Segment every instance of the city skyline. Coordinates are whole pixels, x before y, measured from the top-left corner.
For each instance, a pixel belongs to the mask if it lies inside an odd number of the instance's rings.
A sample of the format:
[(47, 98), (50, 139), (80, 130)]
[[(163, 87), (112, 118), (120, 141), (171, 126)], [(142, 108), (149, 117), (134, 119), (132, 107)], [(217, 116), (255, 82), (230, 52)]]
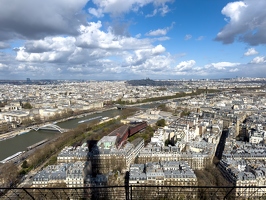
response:
[(265, 0), (221, 1), (214, 1), (208, 0), (204, 1), (190, 0), (185, 1), (163, 0), (134, 0), (128, 1), (94, 0), (90, 1), (84, 0), (73, 0), (41, 1), (26, 0), (22, 2), (16, 0), (11, 3), (6, 0), (1, 0), (0, 17), (0, 79), (12, 79), (23, 80), (27, 78), (36, 79), (73, 79), (116, 80), (141, 79), (148, 77), (152, 79), (188, 79), (193, 78), (200, 79), (209, 78), (258, 77), (264, 77), (266, 64), (265, 33), (266, 16), (263, 11), (266, 5)]

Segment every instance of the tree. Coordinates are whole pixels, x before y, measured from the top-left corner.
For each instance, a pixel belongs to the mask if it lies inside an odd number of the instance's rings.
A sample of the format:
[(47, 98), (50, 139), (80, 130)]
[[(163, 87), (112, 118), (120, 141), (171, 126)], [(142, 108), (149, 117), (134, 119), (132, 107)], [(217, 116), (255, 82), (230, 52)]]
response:
[(32, 121), (29, 117), (25, 118), (24, 118), (21, 123), (22, 125), (27, 126), (31, 125), (33, 123), (33, 119)]
[(171, 143), (170, 142), (169, 139), (165, 140), (165, 146), (167, 146)]
[(0, 101), (0, 107), (3, 107), (7, 104), (5, 102)]
[(40, 116), (35, 116), (33, 122), (34, 120), (35, 124), (39, 124), (42, 123), (42, 118), (41, 120)]
[(62, 118), (60, 114), (61, 113), (55, 113), (54, 115), (49, 118), (49, 120), (54, 121), (54, 120), (58, 120)]
[(166, 124), (165, 119), (161, 119), (157, 121), (156, 124), (156, 125), (160, 127), (164, 127)]
[(24, 160), (21, 166), (23, 168), (28, 168), (28, 165), (27, 160)]
[(32, 109), (32, 105), (28, 102), (26, 102), (26, 103), (22, 105), (22, 108), (27, 109)]
[(162, 104), (158, 106), (158, 110), (159, 109), (162, 111), (170, 112), (172, 110), (170, 108), (165, 105), (167, 104)]
[(10, 187), (16, 183), (17, 182), (18, 172), (18, 167), (13, 163), (6, 163), (2, 165), (0, 171), (0, 179), (1, 187)]
[(181, 115), (181, 117), (188, 116), (189, 116), (190, 112), (186, 107), (182, 112)]
[(130, 116), (138, 110), (135, 108), (125, 108), (127, 109), (122, 109), (120, 116), (122, 119), (125, 119)]

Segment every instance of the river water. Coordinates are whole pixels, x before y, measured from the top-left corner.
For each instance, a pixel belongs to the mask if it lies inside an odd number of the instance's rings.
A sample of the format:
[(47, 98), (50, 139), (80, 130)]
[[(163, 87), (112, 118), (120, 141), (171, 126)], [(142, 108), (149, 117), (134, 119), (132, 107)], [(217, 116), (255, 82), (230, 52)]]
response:
[[(30, 132), (22, 134), (6, 140), (0, 141), (0, 161), (20, 151), (26, 151), (27, 147), (41, 141), (45, 139), (50, 139), (61, 133), (56, 131), (40, 130), (36, 131), (32, 130)], [(104, 111), (100, 113), (91, 114), (84, 117), (73, 119), (66, 121), (57, 123), (58, 126), (65, 129), (69, 129), (77, 127), (78, 125), (83, 123), (77, 123), (83, 120), (87, 120), (91, 118), (99, 117), (97, 120), (99, 121), (100, 120), (100, 116), (105, 117), (114, 117), (120, 114), (120, 110), (115, 109), (113, 110)], [(84, 123), (89, 123), (93, 121), (88, 121)]]
[[(26, 151), (27, 147), (41, 141), (45, 139), (50, 139), (54, 137), (58, 134), (64, 134), (59, 132), (55, 131), (38, 130), (38, 131), (31, 130), (30, 132), (26, 133), (16, 136), (13, 138), (1, 141), (0, 142), (0, 161), (20, 151)], [(100, 117), (114, 117), (120, 114), (121, 110), (113, 109), (114, 110), (109, 110), (98, 113), (96, 113), (79, 118), (73, 119), (66, 121), (57, 123), (58, 126), (65, 129), (69, 129), (77, 127), (80, 123), (79, 122), (83, 120), (87, 120), (92, 118), (99, 117), (97, 120), (99, 121), (101, 119)], [(140, 106), (139, 107), (143, 109), (156, 107), (159, 103), (154, 103), (152, 104), (148, 104)], [(87, 121), (83, 123), (89, 123), (93, 121), (91, 121)]]

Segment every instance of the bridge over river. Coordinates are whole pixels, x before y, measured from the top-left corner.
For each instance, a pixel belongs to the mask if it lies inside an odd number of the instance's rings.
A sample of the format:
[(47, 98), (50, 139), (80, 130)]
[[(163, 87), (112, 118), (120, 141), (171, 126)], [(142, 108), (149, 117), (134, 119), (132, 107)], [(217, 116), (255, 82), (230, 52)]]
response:
[(64, 129), (54, 124), (46, 124), (41, 126), (37, 126), (29, 127), (29, 128), (36, 131), (41, 130), (45, 130), (60, 131), (58, 132), (63, 133), (69, 130), (70, 129)]

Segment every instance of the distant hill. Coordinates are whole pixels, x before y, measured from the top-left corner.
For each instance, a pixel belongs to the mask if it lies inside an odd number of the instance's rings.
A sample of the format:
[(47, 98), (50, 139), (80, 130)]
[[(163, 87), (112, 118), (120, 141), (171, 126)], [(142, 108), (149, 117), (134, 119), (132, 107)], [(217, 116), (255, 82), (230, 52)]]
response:
[(175, 85), (178, 83), (175, 81), (157, 81), (149, 79), (142, 79), (140, 80), (131, 80), (127, 81), (127, 83), (133, 86), (168, 86)]

